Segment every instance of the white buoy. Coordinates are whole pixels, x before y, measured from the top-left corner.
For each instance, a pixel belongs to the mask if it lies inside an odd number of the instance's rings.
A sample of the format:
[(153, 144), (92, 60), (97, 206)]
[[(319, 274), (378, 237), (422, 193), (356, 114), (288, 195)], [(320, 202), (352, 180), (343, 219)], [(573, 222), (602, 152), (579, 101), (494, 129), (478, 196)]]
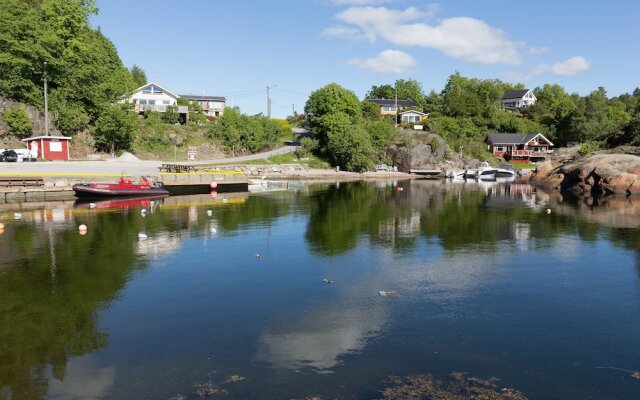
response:
[(210, 188), (212, 189), (216, 189), (218, 186), (217, 182), (214, 181), (210, 183)]
[(149, 237), (144, 233), (138, 233), (138, 238), (141, 240), (145, 240)]
[(214, 227), (210, 227), (210, 232), (212, 235), (216, 235), (217, 233), (217, 229)]
[(547, 214), (551, 214), (552, 210), (549, 208), (547, 208), (546, 211)]
[(207, 210), (206, 212), (208, 216), (212, 216), (213, 215), (213, 211), (211, 210)]
[(18, 220), (22, 218), (22, 214), (20, 213), (16, 213), (18, 212), (14, 213), (14, 219)]
[(93, 203), (89, 203), (89, 208), (92, 209), (96, 207), (96, 204), (92, 202)]
[(140, 212), (142, 217), (144, 218), (146, 216), (147, 212), (147, 211), (144, 207)]

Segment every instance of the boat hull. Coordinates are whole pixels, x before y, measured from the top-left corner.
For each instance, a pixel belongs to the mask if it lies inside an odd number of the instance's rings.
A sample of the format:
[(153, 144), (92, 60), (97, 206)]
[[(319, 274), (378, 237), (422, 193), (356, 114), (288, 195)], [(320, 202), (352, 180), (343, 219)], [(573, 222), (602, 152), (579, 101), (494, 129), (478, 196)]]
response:
[(84, 184), (77, 184), (72, 187), (76, 196), (82, 198), (111, 197), (140, 196), (166, 196), (170, 194), (166, 189), (158, 187), (139, 188), (131, 187), (113, 187), (114, 185), (103, 185), (106, 186), (113, 186), (111, 187), (94, 187)]

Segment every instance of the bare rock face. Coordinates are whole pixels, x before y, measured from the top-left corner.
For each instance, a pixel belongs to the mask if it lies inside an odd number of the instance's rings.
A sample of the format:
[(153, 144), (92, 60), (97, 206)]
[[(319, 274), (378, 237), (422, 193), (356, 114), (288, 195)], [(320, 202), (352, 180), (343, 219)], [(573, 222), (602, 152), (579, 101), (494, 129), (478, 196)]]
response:
[(640, 157), (632, 154), (603, 154), (599, 153), (587, 156), (578, 160), (564, 163), (554, 159), (540, 164), (530, 178), (530, 182), (537, 185), (558, 190), (568, 190), (580, 195), (602, 194), (620, 194), (627, 195), (640, 193)]
[(405, 146), (397, 145), (391, 145), (387, 152), (400, 172), (408, 172), (412, 169), (440, 169), (444, 163), (447, 155), (454, 154), (446, 143), (439, 135), (431, 134), (426, 135), (422, 134), (418, 135), (412, 134), (413, 138), (410, 144)]

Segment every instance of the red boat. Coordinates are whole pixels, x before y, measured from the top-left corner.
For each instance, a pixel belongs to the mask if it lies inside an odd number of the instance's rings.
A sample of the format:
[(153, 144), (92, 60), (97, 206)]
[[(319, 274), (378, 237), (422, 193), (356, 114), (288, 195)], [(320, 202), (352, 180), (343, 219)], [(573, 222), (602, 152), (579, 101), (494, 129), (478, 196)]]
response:
[(113, 198), (101, 200), (78, 200), (74, 206), (78, 208), (100, 210), (107, 209), (122, 209), (127, 210), (134, 207), (145, 208), (150, 208), (161, 201), (167, 195), (149, 195), (151, 196), (135, 197)]
[(77, 197), (106, 197), (135, 196), (147, 196), (170, 195), (160, 182), (155, 183), (151, 180), (147, 178), (142, 178), (137, 184), (128, 179), (122, 178), (116, 184), (104, 183), (85, 183), (73, 185), (73, 189)]

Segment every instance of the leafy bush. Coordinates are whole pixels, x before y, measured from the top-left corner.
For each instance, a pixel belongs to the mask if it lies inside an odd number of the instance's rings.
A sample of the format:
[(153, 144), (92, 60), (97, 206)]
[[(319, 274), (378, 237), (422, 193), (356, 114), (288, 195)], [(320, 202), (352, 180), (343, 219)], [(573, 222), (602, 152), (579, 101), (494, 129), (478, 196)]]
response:
[(210, 138), (219, 140), (226, 148), (233, 151), (242, 150), (246, 150), (252, 153), (262, 150), (274, 144), (283, 135), (284, 131), (281, 125), (266, 117), (260, 116), (248, 116), (240, 113), (237, 109), (229, 108), (225, 112), (219, 119), (208, 128)]
[(605, 146), (605, 142), (603, 141), (599, 141), (593, 140), (591, 141), (587, 141), (583, 143), (580, 144), (579, 153), (583, 155), (591, 153), (597, 151), (602, 150)]
[(179, 123), (180, 117), (180, 116), (177, 110), (177, 106), (167, 106), (166, 110), (163, 114), (162, 112), (161, 118), (164, 123), (170, 124), (174, 124)]
[(317, 150), (319, 146), (319, 142), (316, 138), (304, 137), (300, 142), (300, 146), (295, 152), (298, 158), (302, 158), (307, 157)]
[(9, 109), (2, 114), (2, 118), (9, 127), (11, 133), (20, 138), (22, 138), (30, 136), (32, 132), (32, 122), (28, 116), (26, 110), (25, 106), (20, 106)]

